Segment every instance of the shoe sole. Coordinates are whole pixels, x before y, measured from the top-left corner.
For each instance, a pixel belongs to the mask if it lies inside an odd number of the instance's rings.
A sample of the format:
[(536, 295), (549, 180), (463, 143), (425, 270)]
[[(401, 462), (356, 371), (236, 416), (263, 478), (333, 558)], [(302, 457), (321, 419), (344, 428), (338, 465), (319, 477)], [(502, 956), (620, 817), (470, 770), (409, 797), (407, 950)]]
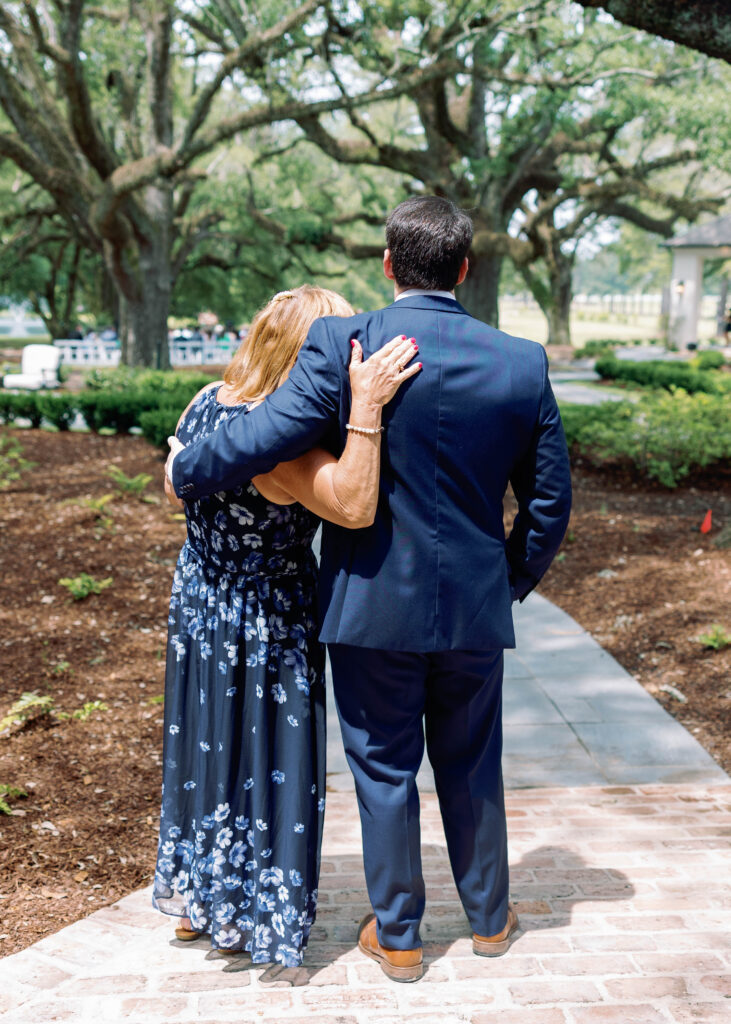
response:
[(359, 941), (358, 946), (359, 950), (366, 956), (378, 963), (385, 974), (392, 980), (405, 983), (412, 982), (420, 979), (423, 975), (423, 964), (419, 964), (412, 967), (400, 967), (392, 965), (383, 957), (366, 947)]
[[(383, 971), (391, 980), (402, 983), (410, 983), (418, 980), (423, 976), (424, 970), (423, 963), (408, 967), (400, 967), (390, 964), (387, 959), (364, 945), (359, 938), (357, 947), (364, 955), (378, 963)], [(358, 932), (359, 936), (363, 927), (374, 916), (369, 914), (364, 917), (359, 926)]]
[(516, 915), (514, 922), (505, 939), (495, 943), (480, 942), (473, 938), (473, 953), (479, 956), (488, 957), (498, 957), (504, 955), (508, 950), (512, 944), (514, 933), (519, 929), (519, 922)]
[(175, 928), (175, 936), (179, 941), (186, 942), (193, 941), (201, 937), (201, 933), (199, 932), (181, 928)]

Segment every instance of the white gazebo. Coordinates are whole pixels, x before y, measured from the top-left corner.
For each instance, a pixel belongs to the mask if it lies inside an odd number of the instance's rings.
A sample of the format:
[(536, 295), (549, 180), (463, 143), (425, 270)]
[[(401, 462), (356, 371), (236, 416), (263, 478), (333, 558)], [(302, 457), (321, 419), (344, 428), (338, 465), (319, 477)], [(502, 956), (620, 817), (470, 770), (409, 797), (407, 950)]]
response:
[(687, 348), (689, 344), (698, 344), (698, 324), (702, 294), (702, 279), (704, 259), (714, 257), (731, 257), (731, 213), (692, 229), (662, 244), (672, 249), (673, 257), (669, 315), (669, 340), (680, 348)]

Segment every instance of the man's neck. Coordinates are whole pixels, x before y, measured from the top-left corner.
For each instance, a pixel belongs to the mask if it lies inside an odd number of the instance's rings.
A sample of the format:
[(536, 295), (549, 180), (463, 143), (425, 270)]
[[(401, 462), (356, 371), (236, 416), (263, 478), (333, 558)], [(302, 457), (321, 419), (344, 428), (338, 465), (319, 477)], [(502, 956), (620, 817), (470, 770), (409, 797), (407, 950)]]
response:
[(402, 298), (413, 295), (432, 295), (436, 297), (450, 298), (456, 301), (454, 290), (449, 290), (409, 288), (403, 288), (396, 284), (394, 286), (394, 302)]

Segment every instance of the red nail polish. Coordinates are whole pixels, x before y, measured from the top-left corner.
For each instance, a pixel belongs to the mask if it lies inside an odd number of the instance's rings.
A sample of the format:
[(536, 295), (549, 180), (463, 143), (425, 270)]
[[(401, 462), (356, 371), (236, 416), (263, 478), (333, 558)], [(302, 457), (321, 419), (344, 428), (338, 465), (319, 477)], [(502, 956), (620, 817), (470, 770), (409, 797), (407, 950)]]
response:
[(419, 346), (415, 344), (414, 343), (414, 348), (415, 352), (418, 352), (419, 348)]
[(424, 365), (420, 362), (419, 361), (418, 366), (421, 369), (423, 366)]
[(351, 339), (350, 344), (351, 342), (351, 347), (355, 347), (355, 341)]

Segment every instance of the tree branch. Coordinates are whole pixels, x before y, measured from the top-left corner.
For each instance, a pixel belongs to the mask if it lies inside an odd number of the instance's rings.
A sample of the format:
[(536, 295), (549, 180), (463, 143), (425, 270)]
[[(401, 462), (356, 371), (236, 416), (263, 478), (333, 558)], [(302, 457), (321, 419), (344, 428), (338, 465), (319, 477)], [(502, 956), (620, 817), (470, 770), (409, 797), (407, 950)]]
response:
[(228, 53), (224, 58), (212, 79), (202, 90), (188, 120), (181, 145), (183, 150), (189, 145), (209, 114), (214, 99), (223, 83), (233, 72), (261, 59), (261, 52), (300, 25), (318, 7), (321, 0), (308, 0), (302, 6), (282, 19), (273, 27), (253, 37), (248, 38), (235, 50)]
[(727, 61), (731, 61), (731, 22), (727, 0), (643, 0), (642, 4), (633, 0), (577, 0), (581, 5), (588, 8), (602, 8), (619, 21)]

